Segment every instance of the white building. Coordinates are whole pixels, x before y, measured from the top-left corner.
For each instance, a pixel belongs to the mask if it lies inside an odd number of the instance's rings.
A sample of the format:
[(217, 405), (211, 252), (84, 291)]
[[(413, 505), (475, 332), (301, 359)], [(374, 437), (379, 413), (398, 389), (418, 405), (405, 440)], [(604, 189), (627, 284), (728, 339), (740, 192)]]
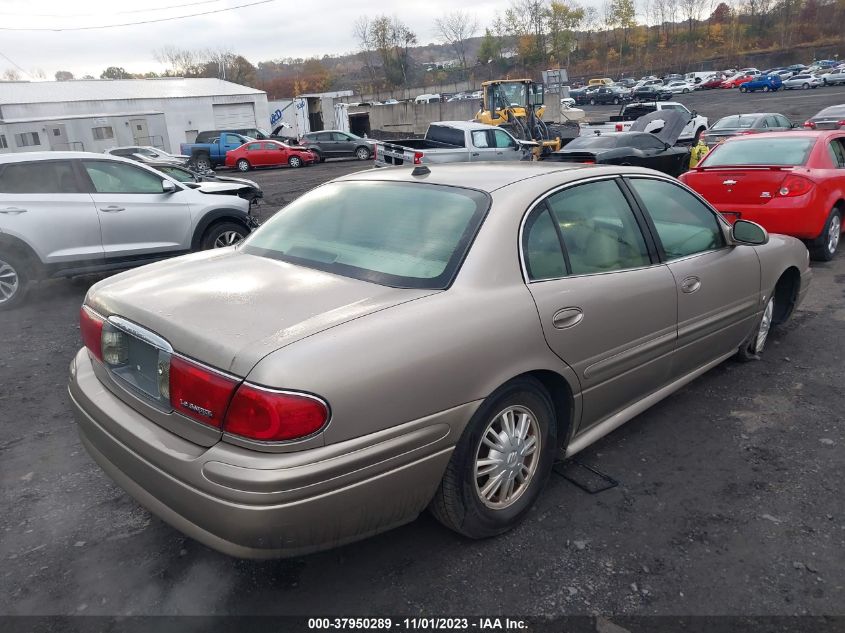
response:
[(77, 80), (57, 82), (0, 82), (0, 153), (47, 150), (79, 150), (99, 152), (118, 145), (152, 145), (177, 153), (181, 142), (193, 142), (199, 132), (209, 130), (266, 128), (269, 116), (266, 92), (214, 78), (162, 78), (157, 79), (103, 80)]

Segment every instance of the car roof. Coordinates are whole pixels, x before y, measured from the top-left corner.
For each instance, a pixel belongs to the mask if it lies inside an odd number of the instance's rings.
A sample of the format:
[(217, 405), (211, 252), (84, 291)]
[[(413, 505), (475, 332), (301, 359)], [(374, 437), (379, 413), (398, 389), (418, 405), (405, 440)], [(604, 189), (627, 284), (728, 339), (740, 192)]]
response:
[(816, 118), (821, 116), (840, 115), (845, 114), (845, 104), (839, 104), (835, 105), (829, 106), (821, 110), (815, 115), (811, 118)]
[(655, 174), (652, 170), (633, 167), (600, 166), (579, 164), (523, 162), (465, 163), (437, 164), (427, 165), (430, 173), (422, 176), (413, 176), (411, 167), (398, 167), (376, 168), (343, 176), (332, 182), (373, 181), (417, 182), (474, 189), (489, 192), (493, 192), (513, 184), (535, 178), (550, 176), (555, 177), (561, 184), (595, 175), (631, 173)]
[(780, 131), (768, 132), (750, 135), (746, 135), (731, 137), (723, 141), (732, 143), (758, 139), (775, 138), (784, 138), (807, 137), (819, 139), (840, 135), (843, 132), (834, 130), (812, 130), (797, 129), (787, 132)]

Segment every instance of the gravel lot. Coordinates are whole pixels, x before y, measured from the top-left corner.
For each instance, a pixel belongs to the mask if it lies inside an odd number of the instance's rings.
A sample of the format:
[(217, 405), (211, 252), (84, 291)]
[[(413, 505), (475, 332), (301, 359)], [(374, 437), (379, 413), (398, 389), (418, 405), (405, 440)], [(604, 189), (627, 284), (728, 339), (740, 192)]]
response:
[[(26, 307), (0, 315), (2, 350), (0, 354), (0, 614), (442, 614), (567, 614), (776, 615), (845, 613), (845, 498), (840, 487), (845, 467), (845, 423), (840, 402), (845, 369), (845, 257), (842, 253), (831, 263), (816, 265), (814, 284), (803, 307), (788, 325), (774, 332), (763, 360), (749, 364), (726, 362), (583, 452), (579, 458), (619, 480), (619, 487), (591, 496), (555, 474), (530, 517), (520, 528), (497, 539), (472, 543), (442, 528), (427, 514), (399, 530), (336, 550), (292, 560), (255, 563), (228, 558), (193, 542), (143, 510), (101, 473), (79, 444), (66, 393), (67, 365), (79, 345), (78, 308), (94, 277), (53, 281), (35, 289)], [(740, 95), (736, 90), (697, 94), (680, 99), (712, 119), (738, 109), (779, 111), (799, 122), (828, 103), (845, 102), (844, 90), (821, 89), (807, 93)], [(315, 184), (368, 165), (354, 161), (331, 161), (316, 167), (254, 172), (267, 193), (262, 218)]]

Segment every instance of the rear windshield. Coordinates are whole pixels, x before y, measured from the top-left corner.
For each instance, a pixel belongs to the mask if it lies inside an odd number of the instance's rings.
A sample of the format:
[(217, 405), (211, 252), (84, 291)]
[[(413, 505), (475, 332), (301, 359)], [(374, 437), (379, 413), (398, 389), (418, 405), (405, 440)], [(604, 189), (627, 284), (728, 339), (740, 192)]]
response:
[(614, 135), (594, 135), (590, 136), (586, 135), (584, 136), (576, 137), (565, 146), (565, 149), (592, 148), (616, 148), (617, 140)]
[(816, 114), (813, 118), (814, 119), (824, 118), (829, 117), (838, 117), (845, 116), (845, 107), (840, 105), (831, 106), (822, 110)]
[(330, 183), (307, 193), (278, 213), (245, 241), (243, 248), (245, 252), (392, 287), (444, 289), (450, 285), (489, 207), (489, 195), (473, 190), (429, 184), (380, 181)]
[(464, 130), (444, 126), (434, 125), (429, 126), (426, 136), (428, 140), (435, 141), (461, 147), (465, 147), (465, 134)]
[(804, 165), (816, 140), (812, 137), (785, 137), (753, 138), (744, 137), (740, 140), (730, 141), (714, 149), (702, 162), (702, 166), (743, 165), (776, 165), (791, 166)]
[(751, 128), (756, 120), (757, 117), (753, 117), (738, 115), (730, 116), (720, 119), (711, 129), (726, 129), (747, 128)]

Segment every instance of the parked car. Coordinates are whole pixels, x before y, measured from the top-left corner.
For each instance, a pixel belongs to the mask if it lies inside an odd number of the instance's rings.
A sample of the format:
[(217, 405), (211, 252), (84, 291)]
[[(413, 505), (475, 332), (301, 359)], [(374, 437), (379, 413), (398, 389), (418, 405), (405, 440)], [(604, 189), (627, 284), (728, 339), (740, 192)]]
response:
[(609, 86), (614, 84), (614, 81), (610, 78), (607, 77), (603, 78), (593, 78), (588, 81), (588, 86)]
[(604, 104), (611, 104), (616, 105), (631, 100), (631, 96), (630, 92), (622, 88), (615, 86), (601, 86), (589, 95), (588, 102), (591, 105)]
[(783, 87), (785, 90), (792, 89), (814, 89), (823, 84), (822, 81), (817, 77), (811, 74), (799, 73), (783, 81)]
[(688, 169), (690, 154), (688, 147), (674, 147), (678, 135), (686, 123), (679, 114), (671, 113), (679, 118), (679, 124), (672, 128), (668, 126), (664, 128), (665, 134), (655, 134), (637, 131), (606, 135), (584, 135), (573, 140), (562, 149), (551, 154), (546, 160), (561, 162), (616, 165), (630, 165), (650, 168), (676, 177)]
[(237, 242), (257, 226), (247, 201), (235, 196), (207, 195), (143, 165), (120, 157), (99, 153), (52, 151), (0, 155), (0, 309), (12, 308), (22, 302), (31, 283), (43, 279), (127, 268), (188, 252)]
[(427, 103), (439, 103), (441, 100), (441, 94), (423, 94), (418, 96), (414, 99), (414, 103), (418, 104)]
[(635, 88), (632, 92), (632, 99), (638, 101), (654, 101), (667, 100), (673, 98), (673, 93), (661, 85), (652, 84), (650, 85), (645, 85)]
[(294, 168), (310, 165), (317, 161), (316, 155), (305, 147), (292, 146), (276, 141), (251, 141), (235, 149), (228, 151), (226, 155), (226, 167), (234, 168), (242, 172), (246, 172), (254, 168), (280, 166), (285, 165)]
[(182, 154), (190, 156), (189, 163), (200, 171), (210, 170), (217, 166), (225, 165), (227, 152), (233, 150), (254, 139), (235, 133), (223, 132), (219, 138), (212, 138), (207, 142), (185, 143), (180, 145), (180, 150)]
[(700, 88), (709, 90), (710, 89), (720, 88), (724, 82), (727, 78), (727, 76), (723, 74), (713, 74), (708, 78), (702, 81)]
[(751, 81), (745, 82), (739, 85), (740, 92), (754, 92), (758, 90), (766, 92), (779, 90), (782, 86), (782, 81), (780, 77), (774, 74), (764, 75), (761, 74), (753, 78)]
[(503, 128), (474, 122), (456, 121), (444, 121), (430, 124), (423, 139), (402, 139), (377, 142), (374, 149), (376, 167), (417, 165), (435, 163), (494, 161), (510, 161), (531, 160), (531, 148), (536, 144), (519, 141)]
[(787, 117), (778, 113), (750, 113), (723, 117), (711, 126), (702, 136), (708, 146), (712, 147), (730, 137), (776, 131), (783, 131), (790, 130), (795, 127)]
[(146, 159), (160, 162), (164, 161), (179, 164), (184, 164), (190, 157), (186, 155), (174, 155), (152, 146), (122, 146), (108, 149), (104, 153), (123, 157), (133, 159), (140, 157), (141, 160)]
[(596, 84), (588, 87), (576, 89), (570, 91), (570, 97), (574, 98), (577, 105), (584, 105), (588, 103), (591, 96), (603, 86), (600, 84)]
[(257, 204), (264, 194), (259, 185), (253, 181), (242, 178), (219, 175), (213, 171), (205, 172), (197, 172), (185, 166), (181, 166), (166, 162), (159, 163), (146, 163), (152, 168), (170, 177), (191, 188), (199, 189), (204, 193), (220, 195), (236, 195), (247, 200), (252, 204)]
[(691, 92), (695, 90), (695, 86), (683, 80), (676, 80), (668, 82), (665, 86), (665, 90), (666, 90), (673, 94), (686, 94)]
[(845, 105), (834, 105), (823, 109), (803, 123), (804, 127), (809, 129), (828, 130), (845, 129)]
[[(592, 121), (582, 124), (583, 135), (618, 133), (638, 129), (632, 127), (638, 119), (653, 112), (676, 111), (689, 117), (689, 121), (680, 133), (678, 140), (686, 142), (696, 142), (702, 133), (707, 129), (708, 119), (678, 102), (630, 103), (622, 107), (618, 115), (610, 116), (607, 121)], [(650, 127), (641, 131), (651, 132), (658, 131), (663, 125), (658, 121), (651, 121)]]
[(676, 73), (671, 73), (663, 77), (663, 84), (667, 85), (672, 82), (677, 81), (683, 81), (684, 78), (683, 75)]
[(845, 70), (839, 69), (832, 69), (831, 71), (823, 74), (821, 76), (822, 83), (826, 86), (830, 85), (845, 84)]
[(300, 141), (301, 145), (314, 153), (319, 161), (322, 162), (329, 158), (350, 157), (355, 157), (361, 160), (368, 160), (372, 157), (375, 144), (373, 140), (360, 137), (354, 134), (337, 130), (324, 130), (324, 131), (306, 133)]
[(738, 73), (730, 77), (721, 83), (720, 88), (727, 89), (737, 88), (743, 84), (752, 81), (753, 77), (754, 76), (742, 73)]
[(239, 557), (294, 556), (358, 540), (409, 522), (428, 506), (441, 523), (469, 538), (492, 537), (516, 526), (536, 502), (556, 460), (577, 453), (737, 352), (746, 359), (764, 352), (770, 327), (786, 320), (805, 296), (811, 276), (803, 244), (790, 237), (771, 235), (749, 221), (730, 226), (711, 207), (673, 178), (634, 167), (580, 167), (526, 163), (519, 165), (434, 165), (423, 178), (410, 169), (359, 172), (323, 185), (292, 202), (237, 248), (148, 267), (94, 284), (79, 314), (84, 346), (70, 364), (69, 397), (83, 445), (104, 471), (154, 514), (208, 547)]
[(813, 257), (825, 261), (833, 257), (837, 249), (842, 229), (843, 201), (845, 197), (845, 132), (797, 131), (789, 134), (767, 133), (730, 139), (714, 148), (695, 169), (682, 176), (683, 181), (700, 193), (718, 209), (731, 219), (749, 219), (762, 225), (770, 231), (794, 236), (805, 241)]

